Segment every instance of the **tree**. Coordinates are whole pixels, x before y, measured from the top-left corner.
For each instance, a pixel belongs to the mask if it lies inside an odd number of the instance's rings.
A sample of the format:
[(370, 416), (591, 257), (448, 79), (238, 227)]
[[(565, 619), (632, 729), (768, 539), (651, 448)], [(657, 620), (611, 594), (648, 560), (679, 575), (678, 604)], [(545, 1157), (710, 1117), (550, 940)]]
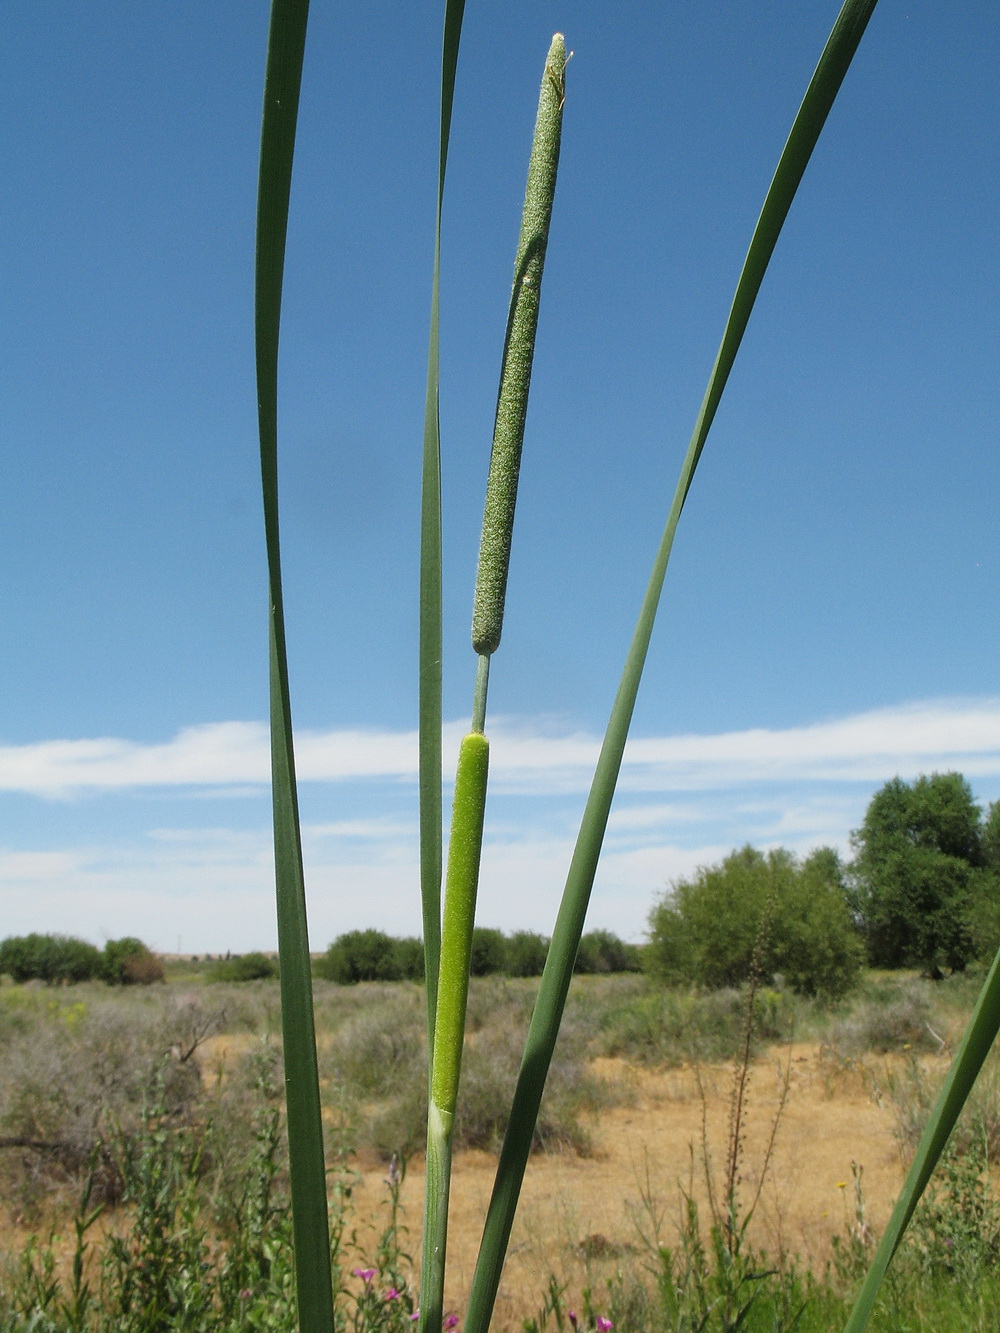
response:
[(105, 944), (101, 966), (101, 974), (107, 983), (113, 985), (146, 985), (164, 981), (165, 975), (161, 962), (142, 940), (134, 937), (124, 937), (117, 940), (110, 940)]
[(802, 864), (786, 849), (775, 849), (765, 855), (748, 845), (730, 854), (719, 866), (701, 868), (692, 879), (677, 881), (650, 914), (650, 941), (644, 960), (652, 976), (669, 983), (698, 984), (712, 989), (745, 984), (756, 966), (764, 979), (780, 974), (796, 992), (833, 997), (845, 993), (858, 977), (863, 951), (849, 909), (841, 864), (835, 851), (820, 848)]
[(472, 976), (481, 976), (492, 975), (507, 972), (507, 942), (502, 932), (498, 929), (476, 926), (473, 931), (471, 944), (470, 971)]
[(100, 976), (102, 971), (102, 956), (100, 951), (90, 943), (68, 936), (32, 933), (24, 937), (9, 937), (0, 944), (0, 974), (8, 973), (16, 983), (39, 979), (49, 985), (86, 981)]
[(511, 977), (527, 977), (540, 976), (544, 968), (550, 939), (537, 933), (528, 931), (516, 931), (507, 939), (507, 971)]
[(984, 896), (992, 897), (993, 877), (986, 867), (984, 840), (991, 850), (1000, 843), (1000, 825), (983, 833), (981, 812), (964, 777), (954, 772), (919, 777), (912, 785), (897, 777), (886, 783), (870, 801), (862, 827), (851, 837), (857, 854), (851, 867), (852, 905), (866, 937), (869, 963), (883, 968), (918, 967), (933, 977), (940, 977), (943, 969), (962, 970), (978, 950), (972, 922), (975, 903)]
[(582, 974), (617, 973), (640, 970), (638, 946), (624, 942), (612, 932), (605, 930), (594, 930), (584, 934), (581, 939), (574, 970)]
[(315, 965), (315, 974), (341, 984), (355, 984), (362, 981), (392, 981), (400, 979), (400, 968), (396, 940), (376, 928), (349, 932), (340, 936), (330, 945), (325, 954)]

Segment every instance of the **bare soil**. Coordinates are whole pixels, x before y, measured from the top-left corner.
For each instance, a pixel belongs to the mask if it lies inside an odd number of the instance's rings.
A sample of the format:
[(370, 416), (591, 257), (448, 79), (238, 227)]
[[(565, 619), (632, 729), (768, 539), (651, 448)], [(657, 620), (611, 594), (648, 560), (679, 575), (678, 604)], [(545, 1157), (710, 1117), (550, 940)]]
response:
[[(723, 1192), (734, 1071), (722, 1065), (654, 1071), (617, 1059), (599, 1059), (592, 1070), (624, 1094), (618, 1105), (603, 1109), (590, 1120), (591, 1154), (538, 1154), (529, 1161), (493, 1328), (512, 1333), (538, 1310), (551, 1274), (567, 1286), (567, 1303), (576, 1304), (584, 1287), (590, 1286), (598, 1311), (605, 1281), (619, 1266), (632, 1269), (652, 1257), (643, 1239), (658, 1227), (661, 1242), (676, 1245), (685, 1191), (698, 1201), (704, 1226), (712, 1224), (705, 1169), (706, 1152), (717, 1195)], [(859, 1063), (835, 1061), (825, 1049), (812, 1044), (798, 1044), (768, 1053), (751, 1065), (746, 1094), (746, 1122), (741, 1149), (739, 1199), (744, 1210), (757, 1200), (749, 1235), (773, 1259), (795, 1255), (814, 1272), (823, 1273), (834, 1234), (844, 1235), (855, 1220), (853, 1162), (862, 1170), (866, 1218), (877, 1234), (885, 1224), (904, 1175), (891, 1106), (873, 1094), (873, 1072), (901, 1057), (866, 1057)], [(447, 1309), (464, 1311), (496, 1167), (496, 1157), (483, 1152), (461, 1152), (456, 1157), (450, 1220)], [(362, 1159), (353, 1201), (375, 1229), (383, 1225), (386, 1205), (385, 1163)], [(418, 1264), (423, 1188), (423, 1159), (409, 1162), (402, 1193), (407, 1231), (403, 1246)], [(28, 1238), (29, 1225), (7, 1213), (0, 1224), (0, 1248), (17, 1251)], [(241, 1037), (215, 1038), (208, 1062), (232, 1053)], [(928, 1070), (939, 1061), (927, 1056)]]
[[(550, 1273), (566, 1284), (571, 1305), (588, 1284), (598, 1306), (605, 1279), (623, 1262), (630, 1267), (650, 1257), (639, 1227), (649, 1236), (653, 1212), (659, 1215), (662, 1242), (676, 1244), (684, 1191), (697, 1198), (705, 1224), (711, 1221), (704, 1164), (706, 1147), (717, 1190), (723, 1187), (733, 1076), (731, 1067), (683, 1068), (658, 1073), (606, 1058), (595, 1063), (595, 1073), (627, 1089), (626, 1104), (602, 1111), (592, 1124), (592, 1155), (537, 1155), (529, 1163), (499, 1299), (495, 1328), (514, 1330), (539, 1307)], [(867, 1220), (878, 1232), (884, 1225), (904, 1176), (890, 1108), (877, 1104), (863, 1070), (843, 1063), (834, 1067), (820, 1047), (800, 1044), (760, 1059), (751, 1068), (747, 1091), (747, 1116), (740, 1166), (740, 1200), (744, 1209), (753, 1202), (779, 1111), (768, 1167), (750, 1229), (754, 1243), (774, 1257), (795, 1254), (815, 1272), (821, 1272), (830, 1254), (831, 1238), (855, 1222), (852, 1162), (862, 1169)], [(495, 1158), (482, 1152), (462, 1152), (456, 1159), (450, 1220), (448, 1308), (464, 1310), (496, 1165)], [(402, 1197), (415, 1252), (422, 1206), (423, 1161), (409, 1164)], [(386, 1167), (371, 1163), (355, 1196), (360, 1208), (378, 1213)], [(789, 1091), (782, 1104), (781, 1086), (787, 1075)]]

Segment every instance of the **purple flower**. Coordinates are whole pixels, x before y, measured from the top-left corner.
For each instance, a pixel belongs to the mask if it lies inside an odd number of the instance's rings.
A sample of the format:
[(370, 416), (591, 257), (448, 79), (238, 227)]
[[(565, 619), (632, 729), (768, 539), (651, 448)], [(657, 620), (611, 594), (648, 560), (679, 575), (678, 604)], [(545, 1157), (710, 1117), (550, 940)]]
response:
[(366, 1285), (370, 1284), (376, 1275), (376, 1269), (372, 1268), (356, 1268), (352, 1270), (354, 1275), (362, 1279)]
[(614, 1326), (612, 1321), (599, 1315), (596, 1320), (596, 1327), (597, 1333), (612, 1333)]
[(445, 1330), (452, 1330), (456, 1328), (459, 1322), (458, 1316), (454, 1314), (450, 1314), (446, 1316), (443, 1326)]
[(572, 1309), (568, 1311), (568, 1318), (573, 1328), (576, 1329), (578, 1321), (576, 1312)]
[(388, 1302), (399, 1299), (401, 1294), (395, 1287), (391, 1287), (384, 1295), (384, 1300)]
[(419, 1308), (410, 1314), (409, 1318), (410, 1322), (416, 1322), (419, 1318)]

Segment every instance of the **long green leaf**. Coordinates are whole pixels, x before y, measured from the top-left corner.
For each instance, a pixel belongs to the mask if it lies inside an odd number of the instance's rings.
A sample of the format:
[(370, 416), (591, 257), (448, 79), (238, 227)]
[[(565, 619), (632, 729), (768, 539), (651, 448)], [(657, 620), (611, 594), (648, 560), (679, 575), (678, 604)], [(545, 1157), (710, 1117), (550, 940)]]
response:
[(979, 997), (962, 1042), (920, 1141), (914, 1160), (845, 1329), (845, 1333), (863, 1333), (869, 1322), (882, 1281), (922, 1194), (940, 1157), (1000, 1028), (1000, 955), (998, 951)]
[(280, 569), (277, 468), (277, 373), (281, 298), (294, 142), (309, 0), (273, 0), (265, 80), (258, 201), (255, 295), (256, 355), (261, 466), (269, 583), (269, 646), (272, 786), (280, 976), (290, 1171), (299, 1326), (303, 1333), (333, 1333), (333, 1313), (324, 1149), (314, 1029), (310, 963), (295, 774)]
[(468, 1333), (486, 1333), (493, 1309), (541, 1099), (566, 1000), (618, 775), (675, 532), (695, 471), (775, 245), (812, 152), (877, 1), (847, 0), (840, 12), (794, 122), (763, 205), (736, 290), (725, 329), (683, 465), (612, 711), (581, 825), (526, 1042), (471, 1291), (465, 1327)]
[(424, 419), (420, 555), (419, 681), (418, 747), (420, 824), (420, 875), (426, 987), (428, 1046), (432, 1055), (441, 941), (442, 814), (442, 579), (439, 385), (440, 260), (442, 209), (457, 64), (465, 0), (446, 0), (442, 56), (439, 166), (427, 381)]

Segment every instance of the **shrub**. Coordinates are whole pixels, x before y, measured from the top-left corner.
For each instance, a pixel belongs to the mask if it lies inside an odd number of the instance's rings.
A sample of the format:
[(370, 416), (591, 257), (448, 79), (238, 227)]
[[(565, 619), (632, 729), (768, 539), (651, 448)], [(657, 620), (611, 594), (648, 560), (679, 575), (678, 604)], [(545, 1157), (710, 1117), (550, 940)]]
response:
[(489, 976), (507, 972), (507, 942), (501, 930), (484, 927), (477, 927), (473, 930), (471, 951), (470, 972), (472, 976)]
[(396, 940), (376, 928), (342, 934), (330, 945), (325, 954), (315, 965), (316, 974), (343, 986), (364, 981), (390, 981), (400, 979), (400, 959)]
[[(726, 987), (706, 994), (655, 989), (626, 998), (603, 1015), (599, 1045), (604, 1054), (623, 1057), (652, 1065), (674, 1065), (686, 1062), (716, 1062), (732, 1058), (745, 1040), (747, 1023), (747, 992)], [(754, 999), (752, 1034), (753, 1043), (786, 1039), (791, 1032), (794, 1018), (793, 1002), (787, 993), (767, 989), (758, 991)]]
[(238, 955), (216, 963), (209, 972), (209, 981), (216, 983), (243, 983), (257, 980), (272, 979), (278, 976), (278, 965), (275, 959), (260, 952), (255, 951), (244, 955)]
[(534, 932), (518, 931), (507, 938), (507, 974), (513, 977), (533, 977), (541, 975), (545, 965), (549, 944), (548, 938)]
[(405, 937), (395, 940), (396, 969), (400, 980), (422, 981), (424, 977), (424, 965), (423, 944), (421, 939), (416, 937)]
[(652, 977), (668, 983), (693, 984), (714, 988), (739, 986), (750, 978), (756, 956), (763, 977), (780, 976), (799, 994), (833, 997), (845, 994), (859, 976), (863, 950), (850, 913), (839, 858), (831, 849), (819, 849), (800, 865), (791, 853), (781, 848), (764, 855), (749, 845), (727, 857), (719, 866), (700, 869), (692, 880), (679, 880), (650, 914), (650, 941), (645, 960)]
[(608, 930), (594, 930), (582, 936), (575, 964), (575, 972), (584, 974), (611, 973), (638, 971), (640, 967), (638, 947), (624, 942)]
[(941, 1042), (934, 1037), (930, 1024), (931, 1014), (926, 982), (913, 980), (899, 986), (874, 988), (846, 1015), (839, 1018), (830, 1029), (829, 1043), (831, 1047), (848, 1055), (855, 1055), (871, 1051), (882, 1054), (907, 1048), (938, 1050)]
[(147, 985), (166, 980), (161, 962), (142, 941), (134, 937), (124, 937), (118, 940), (109, 940), (105, 945), (102, 958), (101, 975), (109, 985)]
[(0, 972), (10, 975), (15, 982), (21, 983), (32, 980), (40, 980), (49, 985), (85, 981), (102, 975), (102, 954), (96, 947), (83, 940), (59, 935), (33, 933), (23, 937), (9, 937), (0, 944)]

